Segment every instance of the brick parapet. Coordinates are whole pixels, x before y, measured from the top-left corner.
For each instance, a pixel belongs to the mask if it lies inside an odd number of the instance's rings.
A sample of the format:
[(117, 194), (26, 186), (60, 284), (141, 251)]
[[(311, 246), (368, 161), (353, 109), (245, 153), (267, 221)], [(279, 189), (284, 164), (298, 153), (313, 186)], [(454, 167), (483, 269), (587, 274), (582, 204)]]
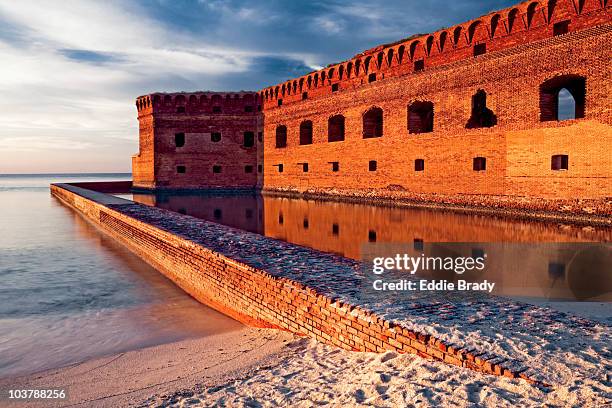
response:
[[(214, 249), (216, 244), (201, 240), (206, 231), (214, 232), (215, 240), (221, 240), (237, 254), (244, 250), (231, 241), (237, 231), (227, 227), (176, 214), (160, 209), (143, 206), (124, 200), (65, 184), (51, 185), (51, 193), (56, 197), (155, 267), (196, 299), (246, 324), (258, 327), (279, 328), (348, 350), (374, 352), (395, 351), (401, 353), (408, 353), (485, 373), (513, 378), (522, 378), (532, 383), (540, 383), (528, 374), (527, 367), (494, 355), (442, 341), (431, 335), (411, 330), (352, 303), (322, 293), (305, 283), (268, 270), (255, 258), (249, 263)], [(290, 246), (300, 254), (332, 260), (333, 256), (259, 236), (263, 249), (274, 251), (276, 246), (279, 253), (289, 253)], [(292, 276), (292, 269), (275, 263), (275, 268)], [(347, 264), (353, 261), (335, 257), (336, 261)], [(301, 275), (306, 283), (311, 276)]]

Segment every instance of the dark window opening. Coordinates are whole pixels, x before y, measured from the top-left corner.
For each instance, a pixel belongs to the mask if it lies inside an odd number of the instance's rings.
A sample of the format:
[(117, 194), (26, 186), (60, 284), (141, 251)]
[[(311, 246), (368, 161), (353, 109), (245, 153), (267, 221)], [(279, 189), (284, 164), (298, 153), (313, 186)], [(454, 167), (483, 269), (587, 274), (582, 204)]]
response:
[(176, 147), (183, 147), (185, 144), (185, 133), (176, 133), (175, 136), (175, 143)]
[(263, 165), (259, 164), (261, 165), (257, 165), (257, 167), (258, 173), (262, 173), (263, 169)]
[(246, 209), (245, 212), (245, 218), (248, 219), (252, 219), (253, 217), (253, 210), (251, 209)]
[(213, 214), (214, 219), (216, 219), (218, 220), (222, 218), (222, 210), (220, 209), (214, 209)]
[(487, 93), (483, 90), (478, 90), (472, 97), (472, 111), (471, 115), (465, 127), (469, 129), (476, 128), (486, 128), (495, 126), (497, 123), (497, 116), (487, 106)]
[(339, 234), (339, 225), (336, 223), (335, 222), (332, 226), (332, 234), (336, 236), (340, 235)]
[(339, 85), (338, 83), (334, 83), (331, 88), (332, 92), (337, 92), (339, 89)]
[(177, 166), (176, 169), (177, 173), (182, 174), (186, 173), (186, 167), (181, 165)]
[(369, 171), (373, 171), (372, 172), (377, 170), (377, 161), (372, 160), (370, 161), (369, 162), (369, 166), (368, 164)]
[(563, 278), (565, 275), (565, 264), (561, 263), (554, 262), (550, 262), (548, 266), (548, 269), (549, 277), (553, 279)]
[(569, 32), (569, 28), (570, 20), (566, 20), (554, 24), (553, 27), (553, 36), (556, 36), (566, 34)]
[(258, 132), (258, 142), (261, 142), (259, 143), (263, 142), (263, 132)]
[(368, 82), (371, 83), (376, 81), (377, 79), (376, 73), (372, 73), (368, 75)]
[(261, 105), (257, 105), (257, 110), (259, 113), (262, 109), (262, 106)]
[(276, 148), (285, 148), (287, 145), (287, 127), (283, 125), (281, 125), (276, 127)]
[(425, 68), (424, 60), (422, 59), (421, 59), (414, 62), (414, 71), (418, 72), (419, 71), (423, 71)]
[(415, 251), (423, 251), (424, 249), (424, 243), (423, 239), (417, 238), (416, 237), (413, 241), (413, 247)]
[(214, 142), (220, 142), (221, 140), (221, 133), (219, 132), (215, 132), (211, 133), (211, 141)]
[(277, 106), (282, 106), (283, 102), (283, 101), (282, 99), (278, 99), (277, 104)]
[(568, 155), (553, 155), (551, 159), (551, 169), (554, 170), (558, 171), (563, 170), (568, 170), (569, 160), (569, 159)]
[(222, 111), (221, 107), (219, 106), (214, 106), (213, 109), (213, 113), (221, 113)]
[(557, 121), (573, 119), (584, 118), (585, 114), (585, 105), (586, 81), (584, 77), (573, 75), (566, 75), (553, 78), (543, 83), (540, 87), (540, 121)]
[(220, 165), (214, 165), (213, 168), (213, 173), (221, 173), (221, 171), (222, 169)]
[(243, 146), (248, 148), (253, 147), (255, 143), (254, 136), (254, 132), (248, 131), (243, 133)]
[(344, 116), (340, 115), (336, 115), (331, 117), (328, 121), (328, 142), (344, 141), (345, 137), (345, 120)]
[(308, 229), (309, 227), (309, 222), (308, 218), (304, 218), (303, 223), (303, 227), (304, 229)]
[(177, 107), (177, 113), (185, 113), (186, 111), (185, 107), (183, 106), (179, 106), (181, 107)]
[(245, 173), (252, 173), (253, 171), (253, 166), (251, 165), (246, 165), (244, 168)]
[(377, 238), (377, 234), (376, 231), (370, 230), (368, 232), (368, 241), (371, 242), (376, 242)]
[(363, 138), (373, 138), (382, 137), (383, 133), (383, 110), (380, 108), (372, 108), (363, 115)]
[(308, 99), (308, 92), (303, 92), (302, 95), (302, 100), (304, 100)]
[(281, 226), (284, 222), (284, 218), (282, 213), (279, 213), (278, 220), (278, 222)]
[(427, 133), (433, 131), (434, 121), (434, 107), (432, 102), (424, 101), (418, 101), (411, 104), (408, 108), (408, 129), (410, 134)]
[(414, 163), (414, 168), (416, 172), (424, 171), (424, 159), (416, 159)]
[(301, 122), (300, 126), (299, 143), (301, 145), (308, 145), (313, 143), (313, 126), (312, 121), (308, 120)]
[(486, 158), (484, 157), (477, 157), (473, 158), (473, 170), (476, 171), (485, 171), (486, 169)]
[(308, 163), (300, 163), (302, 166), (302, 171), (304, 172), (308, 172), (309, 170), (309, 168)]
[(482, 44), (477, 44), (474, 46), (473, 53), (475, 57), (486, 53), (486, 43), (480, 43)]
[(339, 170), (339, 162), (330, 162), (332, 165), (332, 172), (338, 172)]
[(244, 107), (244, 111), (247, 112), (253, 112), (253, 106), (248, 105)]
[(274, 165), (278, 168), (278, 172), (281, 173), (282, 173), (284, 169), (283, 164), (276, 164), (278, 165)]
[(474, 258), (484, 258), (486, 253), (485, 253), (484, 249), (480, 248), (473, 248), (471, 252), (471, 257)]

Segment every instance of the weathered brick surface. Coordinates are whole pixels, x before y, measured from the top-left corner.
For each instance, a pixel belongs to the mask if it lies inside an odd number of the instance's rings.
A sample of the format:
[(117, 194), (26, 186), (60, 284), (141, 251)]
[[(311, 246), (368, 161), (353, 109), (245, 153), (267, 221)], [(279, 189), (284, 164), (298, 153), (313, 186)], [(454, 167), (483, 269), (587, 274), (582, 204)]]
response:
[[(377, 352), (392, 350), (402, 353), (410, 353), (487, 373), (517, 378), (521, 372), (511, 369), (508, 361), (471, 350), (465, 350), (443, 342), (430, 335), (416, 332), (386, 320), (355, 305), (333, 299), (296, 280), (270, 273), (262, 268), (232, 258), (199, 243), (194, 234), (200, 234), (203, 228), (234, 232), (226, 227), (172, 214), (164, 210), (135, 204), (105, 205), (86, 197), (93, 192), (66, 185), (51, 185), (51, 193), (154, 266), (196, 299), (246, 324), (259, 327), (279, 328), (349, 350)], [(269, 246), (291, 246), (261, 236), (261, 240), (269, 240)], [(166, 228), (155, 226), (158, 219)], [(296, 247), (301, 251), (317, 252), (304, 248)], [(303, 274), (303, 280), (307, 282), (311, 277)], [(525, 376), (526, 381), (535, 382), (531, 377)], [(238, 247), (236, 251), (249, 251)], [(171, 228), (182, 233), (172, 233)]]
[[(555, 2), (530, 1), (427, 35), (420, 35), (370, 49), (348, 60), (250, 95), (263, 107), (260, 113), (235, 109), (231, 115), (213, 113), (210, 102), (202, 102), (202, 94), (149, 95), (138, 98), (140, 129), (140, 155), (134, 158), (134, 186), (154, 188), (257, 187), (267, 190), (346, 196), (366, 196), (483, 207), (514, 207), (528, 210), (609, 215), (612, 184), (612, 118), (609, 101), (611, 89), (609, 48), (612, 41), (610, 5), (598, 0), (559, 0)], [(541, 121), (542, 83), (570, 74), (586, 79), (584, 117), (566, 121)], [(186, 139), (197, 139), (214, 127), (224, 128), (232, 135), (246, 127), (255, 127), (256, 137), (263, 130), (265, 141), (246, 153), (237, 148), (235, 137), (229, 145), (190, 144), (180, 150), (168, 145), (172, 134), (179, 129), (187, 129)], [(414, 102), (433, 103), (433, 132), (409, 133), (408, 106)], [(486, 107), (496, 116), (496, 125), (486, 128), (470, 128), (472, 97), (480, 89), (487, 93)], [(382, 137), (364, 138), (364, 114), (372, 108), (383, 109)], [(345, 141), (328, 142), (328, 119), (335, 114), (345, 116)], [(300, 145), (300, 125), (305, 121), (312, 121), (312, 144)], [(552, 155), (569, 155), (569, 168), (560, 172), (551, 169)], [(276, 147), (276, 130), (280, 126), (287, 127), (287, 147)], [(188, 102), (185, 114), (176, 114), (177, 98), (195, 99), (193, 110)], [(473, 158), (486, 157), (486, 171), (473, 171)], [(240, 173), (248, 162), (264, 171), (247, 176)], [(229, 173), (212, 175), (211, 166), (220, 161)], [(187, 174), (175, 174), (178, 162), (187, 163)], [(415, 171), (415, 159), (424, 159), (424, 171)], [(570, 201), (577, 197), (592, 201), (584, 205)], [(484, 45), (487, 52), (474, 57), (475, 49)], [(377, 161), (377, 171), (368, 171), (369, 161)], [(560, 26), (567, 27), (567, 33), (557, 35)], [(332, 162), (338, 162), (339, 171), (332, 171)], [(424, 70), (415, 69), (422, 59)]]
[[(140, 153), (132, 158), (134, 187), (159, 189), (221, 187), (254, 188), (257, 183), (257, 135), (260, 130), (261, 115), (258, 111), (259, 103), (257, 93), (227, 93), (198, 92), (169, 94), (159, 93), (142, 96), (137, 99), (138, 118), (140, 126)], [(253, 146), (245, 145), (245, 132), (251, 132)], [(176, 144), (176, 134), (183, 134), (185, 144), (181, 146)], [(220, 134), (220, 140), (214, 142), (213, 133)], [(220, 172), (214, 173), (214, 166), (220, 166)], [(179, 166), (184, 166), (184, 172), (177, 171)]]

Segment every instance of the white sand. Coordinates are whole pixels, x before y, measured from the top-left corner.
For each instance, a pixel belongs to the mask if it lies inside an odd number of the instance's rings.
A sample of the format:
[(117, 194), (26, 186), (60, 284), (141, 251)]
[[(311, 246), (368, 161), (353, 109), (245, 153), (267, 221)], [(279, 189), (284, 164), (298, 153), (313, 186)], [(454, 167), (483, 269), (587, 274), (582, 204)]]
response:
[(400, 355), (390, 352), (382, 354), (347, 352), (306, 339), (301, 339), (290, 343), (278, 357), (276, 365), (262, 367), (253, 373), (215, 386), (202, 385), (190, 391), (183, 391), (167, 398), (153, 397), (146, 402), (147, 406), (182, 407), (211, 406), (244, 407), (276, 406), (309, 407), (325, 403), (335, 407), (373, 406), (386, 407), (412, 406), (423, 407), (541, 407), (548, 403), (552, 406), (601, 407), (605, 405), (604, 391), (610, 392), (610, 387), (604, 387), (599, 392), (589, 384), (576, 384), (557, 386), (547, 390), (532, 386), (524, 381), (480, 374), (473, 371), (423, 359), (413, 355)]
[[(286, 333), (277, 331), (246, 328), (192, 340), (188, 340), (121, 353), (113, 356), (99, 358), (57, 369), (17, 378), (7, 378), (0, 381), (0, 389), (65, 388), (70, 400), (39, 403), (16, 403), (7, 405), (11, 407), (117, 407), (138, 406), (151, 395), (170, 395), (178, 389), (190, 388), (202, 383), (215, 384), (219, 383), (223, 384), (250, 369), (255, 365), (261, 366), (278, 353), (292, 337)], [(5, 406), (6, 401), (0, 401), (0, 406)]]

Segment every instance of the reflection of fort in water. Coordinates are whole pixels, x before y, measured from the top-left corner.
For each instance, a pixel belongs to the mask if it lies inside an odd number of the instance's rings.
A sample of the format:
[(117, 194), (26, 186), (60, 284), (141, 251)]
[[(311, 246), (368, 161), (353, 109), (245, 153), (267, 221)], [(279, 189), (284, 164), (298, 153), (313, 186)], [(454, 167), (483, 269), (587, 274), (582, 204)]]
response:
[(407, 208), (398, 208), (326, 201), (320, 201), (249, 195), (218, 196), (204, 195), (162, 195), (134, 194), (135, 201), (294, 243), (356, 259), (360, 259), (362, 244), (369, 242), (410, 244), (407, 252), (415, 255), (425, 250), (429, 255), (457, 251), (457, 244), (451, 249), (438, 245), (433, 249), (427, 244), (440, 242), (473, 243), (461, 245), (463, 257), (487, 253), (487, 268), (478, 276), (439, 272), (431, 273), (433, 278), (454, 281), (458, 279), (479, 280), (485, 279), (496, 283), (496, 293), (512, 296), (524, 296), (553, 299), (612, 300), (612, 250), (610, 246), (583, 244), (590, 242), (612, 242), (612, 230), (574, 227), (564, 225), (503, 219), (485, 216)]

